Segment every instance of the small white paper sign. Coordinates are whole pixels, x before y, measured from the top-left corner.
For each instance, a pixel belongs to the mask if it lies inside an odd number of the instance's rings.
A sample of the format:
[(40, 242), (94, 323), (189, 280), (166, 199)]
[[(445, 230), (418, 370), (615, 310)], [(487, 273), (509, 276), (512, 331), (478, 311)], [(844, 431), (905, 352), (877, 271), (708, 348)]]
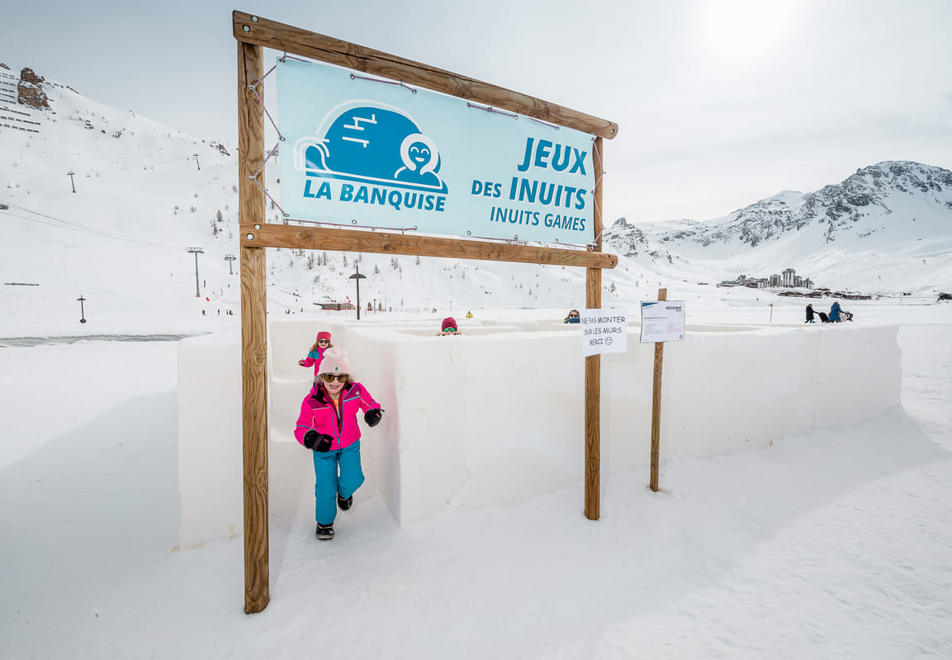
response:
[(685, 330), (685, 301), (655, 301), (641, 303), (641, 343), (671, 342), (684, 340)]
[(623, 353), (627, 351), (627, 311), (623, 309), (609, 308), (585, 309), (581, 311), (580, 320), (582, 335), (583, 355), (588, 356), (604, 353)]

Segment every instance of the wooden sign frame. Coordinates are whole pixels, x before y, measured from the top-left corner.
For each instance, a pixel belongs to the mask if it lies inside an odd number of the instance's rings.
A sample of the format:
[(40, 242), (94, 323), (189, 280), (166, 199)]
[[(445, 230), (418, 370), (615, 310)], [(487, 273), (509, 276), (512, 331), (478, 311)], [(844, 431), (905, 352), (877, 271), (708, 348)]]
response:
[[(245, 613), (261, 612), (269, 602), (268, 476), (266, 261), (264, 248), (277, 247), (410, 255), (586, 267), (586, 307), (597, 308), (601, 306), (601, 269), (617, 266), (617, 256), (601, 252), (603, 171), (602, 140), (616, 137), (617, 124), (448, 71), (238, 11), (233, 12), (233, 33), (238, 45), (239, 193), (240, 265), (241, 294)], [(593, 151), (595, 185), (594, 244), (588, 251), (356, 230), (265, 223), (264, 116), (259, 82), (263, 76), (263, 46), (422, 87), (596, 135)], [(599, 516), (600, 416), (600, 355), (585, 357), (585, 516), (595, 521)]]

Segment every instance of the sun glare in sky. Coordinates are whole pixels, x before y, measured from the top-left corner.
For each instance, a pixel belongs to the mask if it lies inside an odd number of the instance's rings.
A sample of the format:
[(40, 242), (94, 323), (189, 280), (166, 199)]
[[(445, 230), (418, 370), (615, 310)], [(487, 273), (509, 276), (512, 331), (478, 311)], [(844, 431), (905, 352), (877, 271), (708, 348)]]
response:
[(794, 3), (790, 0), (709, 0), (702, 17), (702, 31), (705, 44), (713, 53), (725, 59), (737, 61), (751, 60), (779, 46), (783, 36), (788, 29), (793, 16)]

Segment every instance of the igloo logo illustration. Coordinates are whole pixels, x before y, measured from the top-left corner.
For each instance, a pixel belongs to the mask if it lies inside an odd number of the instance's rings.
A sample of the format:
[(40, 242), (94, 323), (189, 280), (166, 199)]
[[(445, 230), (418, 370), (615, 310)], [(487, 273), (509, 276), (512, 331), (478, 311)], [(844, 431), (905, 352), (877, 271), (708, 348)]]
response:
[(346, 109), (337, 108), (329, 113), (314, 137), (301, 138), (295, 144), (295, 168), (304, 171), (307, 176), (333, 178), (422, 190), (439, 193), (447, 193), (447, 187), (439, 174), (441, 159), (436, 143), (423, 132), (414, 120), (401, 110), (365, 102), (349, 103)]

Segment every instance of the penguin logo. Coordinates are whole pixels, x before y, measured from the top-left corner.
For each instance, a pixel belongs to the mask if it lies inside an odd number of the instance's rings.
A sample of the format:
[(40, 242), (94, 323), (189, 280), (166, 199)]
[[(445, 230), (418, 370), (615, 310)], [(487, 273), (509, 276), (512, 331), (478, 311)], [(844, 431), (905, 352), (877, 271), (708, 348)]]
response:
[(350, 101), (332, 110), (325, 118), (314, 135), (298, 139), (294, 149), (295, 168), (304, 171), (305, 176), (331, 178), (398, 187), (443, 194), (447, 193), (447, 186), (440, 176), (441, 158), (435, 141), (424, 133), (416, 122), (402, 110), (371, 101)]

